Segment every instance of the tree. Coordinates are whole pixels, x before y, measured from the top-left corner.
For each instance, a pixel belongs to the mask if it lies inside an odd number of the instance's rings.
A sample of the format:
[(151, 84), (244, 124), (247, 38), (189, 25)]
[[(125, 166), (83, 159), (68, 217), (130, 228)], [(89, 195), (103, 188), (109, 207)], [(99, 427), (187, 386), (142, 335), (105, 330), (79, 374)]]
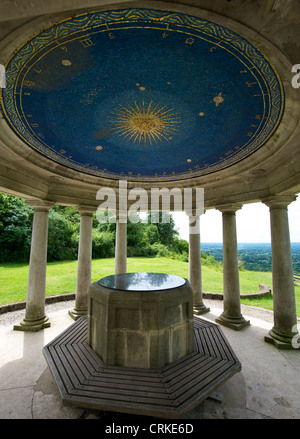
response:
[[(4, 194), (0, 194), (0, 243), (1, 247), (0, 262), (29, 262), (32, 231), (33, 215), (33, 210), (23, 199)], [(76, 217), (75, 212), (77, 212), (75, 208), (65, 208), (61, 206), (55, 206), (49, 212), (48, 235), (48, 261), (71, 259), (77, 258), (78, 238), (78, 232), (76, 236)], [(69, 221), (72, 216), (73, 222)], [(67, 209), (67, 216), (64, 215)]]
[(145, 237), (149, 244), (152, 245), (155, 243), (159, 243), (160, 241), (159, 232), (158, 234), (158, 229), (155, 224), (148, 223), (145, 229)]
[[(161, 212), (160, 211), (158, 217), (159, 221), (152, 224), (151, 219), (153, 218), (153, 214), (151, 213), (148, 214), (148, 223), (157, 228), (158, 237), (160, 243), (166, 246), (172, 247), (173, 246), (175, 242), (175, 238), (178, 234), (177, 230), (175, 228), (175, 223), (173, 218), (171, 214), (170, 214), (168, 218), (166, 218), (170, 220), (167, 222), (163, 222), (163, 213)], [(155, 235), (154, 230), (155, 230), (152, 226), (152, 234)]]
[[(175, 222), (170, 214), (169, 222), (163, 222), (163, 213), (158, 214), (159, 223), (151, 223), (151, 212), (145, 222), (141, 221), (140, 215), (134, 212), (127, 224), (127, 244), (128, 256), (168, 256), (176, 254), (188, 258), (188, 243), (178, 238), (178, 233), (175, 228)], [(33, 215), (33, 209), (26, 204), (25, 200), (4, 194), (0, 194), (0, 243), (1, 247), (0, 262), (29, 262)], [(48, 229), (48, 261), (77, 259), (78, 247), (80, 228), (80, 214), (75, 207), (55, 205), (49, 212)], [(113, 257), (115, 253), (115, 246), (116, 224), (112, 222), (99, 223), (95, 213), (93, 219), (92, 244), (92, 254), (93, 258)]]
[(65, 260), (71, 260), (77, 258), (78, 240), (78, 235), (76, 232), (76, 226), (72, 224), (69, 220), (60, 213), (56, 211), (51, 209), (49, 212), (48, 229), (48, 238), (47, 257), (48, 261)]
[(9, 261), (14, 262), (24, 262), (29, 260), (31, 240), (33, 213), (33, 209), (26, 204), (25, 200), (4, 194), (0, 194), (0, 244), (1, 248), (0, 261), (5, 262)]

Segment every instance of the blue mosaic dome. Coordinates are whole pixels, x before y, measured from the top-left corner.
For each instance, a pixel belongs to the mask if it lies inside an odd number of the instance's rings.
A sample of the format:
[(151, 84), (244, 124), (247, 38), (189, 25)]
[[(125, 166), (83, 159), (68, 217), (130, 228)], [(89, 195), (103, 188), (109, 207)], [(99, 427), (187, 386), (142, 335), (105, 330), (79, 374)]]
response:
[(15, 51), (6, 65), (6, 88), (2, 90), (2, 104), (4, 115), (13, 130), (27, 145), (52, 160), (69, 168), (93, 175), (112, 179), (145, 180), (177, 180), (209, 174), (228, 167), (248, 157), (268, 141), (279, 125), (284, 108), (283, 87), (275, 71), (265, 57), (247, 41), (231, 30), (203, 19), (173, 12), (145, 9), (120, 9), (83, 14), (60, 22), (36, 34)]

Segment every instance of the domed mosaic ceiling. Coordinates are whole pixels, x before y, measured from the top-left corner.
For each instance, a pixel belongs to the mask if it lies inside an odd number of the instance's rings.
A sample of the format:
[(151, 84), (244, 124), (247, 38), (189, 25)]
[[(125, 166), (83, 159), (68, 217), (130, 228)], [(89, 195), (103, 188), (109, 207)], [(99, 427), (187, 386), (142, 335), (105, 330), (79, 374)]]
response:
[(13, 130), (26, 144), (50, 159), (67, 167), (89, 174), (113, 179), (156, 180), (183, 179), (213, 173), (230, 166), (247, 157), (261, 147), (272, 135), (279, 125), (284, 107), (283, 87), (273, 68), (262, 54), (247, 41), (229, 29), (202, 19), (172, 12), (144, 9), (123, 9), (95, 12), (77, 16), (59, 23), (36, 34), (15, 51), (6, 65), (6, 88), (2, 89), (2, 104), (5, 117)]

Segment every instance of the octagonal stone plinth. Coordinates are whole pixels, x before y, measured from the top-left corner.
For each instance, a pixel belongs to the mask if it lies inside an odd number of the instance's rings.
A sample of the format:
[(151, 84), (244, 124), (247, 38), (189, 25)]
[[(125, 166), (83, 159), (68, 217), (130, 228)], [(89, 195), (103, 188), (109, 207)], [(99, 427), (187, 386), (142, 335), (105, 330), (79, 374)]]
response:
[(193, 293), (189, 282), (185, 279), (175, 276), (157, 273), (126, 273), (107, 277), (90, 285), (88, 293), (88, 343), (106, 365), (141, 368), (159, 368), (171, 363), (195, 351), (195, 345), (193, 333), (194, 320), (193, 315)]

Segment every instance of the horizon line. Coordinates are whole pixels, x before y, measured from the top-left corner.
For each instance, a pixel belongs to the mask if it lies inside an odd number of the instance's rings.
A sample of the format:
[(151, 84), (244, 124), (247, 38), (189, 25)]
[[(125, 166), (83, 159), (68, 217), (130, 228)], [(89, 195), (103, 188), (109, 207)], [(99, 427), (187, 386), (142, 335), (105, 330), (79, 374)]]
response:
[[(270, 244), (271, 246), (271, 242), (248, 242), (242, 241), (244, 242), (238, 242), (237, 244)], [(201, 241), (201, 245), (204, 244), (219, 244), (223, 245), (223, 243), (222, 241), (218, 242), (210, 241)], [(291, 241), (291, 244), (300, 244), (300, 241)], [(184, 240), (186, 240), (187, 239), (181, 238)]]

